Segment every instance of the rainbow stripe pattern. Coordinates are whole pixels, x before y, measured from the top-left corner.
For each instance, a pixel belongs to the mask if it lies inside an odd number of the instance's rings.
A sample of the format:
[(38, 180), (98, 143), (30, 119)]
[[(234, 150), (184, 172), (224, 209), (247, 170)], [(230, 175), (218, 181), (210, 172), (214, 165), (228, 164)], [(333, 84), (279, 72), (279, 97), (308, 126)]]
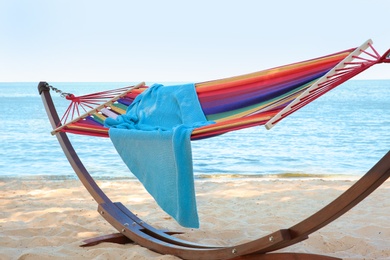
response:
[[(199, 83), (195, 84), (197, 94), (203, 111), (207, 119), (216, 122), (214, 124), (196, 128), (191, 135), (192, 140), (202, 139), (253, 126), (264, 125), (277, 115), (280, 119), (294, 112), (330, 90), (375, 64), (382, 62), (389, 62), (388, 56), (380, 56), (372, 46), (369, 40), (358, 48), (354, 48), (313, 59), (273, 68), (239, 76)], [(114, 118), (126, 112), (127, 108), (139, 94), (149, 87), (143, 83), (134, 86), (121, 89), (119, 95), (67, 123), (63, 123), (51, 133), (54, 134), (61, 131), (71, 133), (102, 137), (108, 137), (108, 129), (104, 125), (105, 119), (109, 117)], [(106, 93), (101, 92), (96, 94), (74, 97), (73, 95), (66, 97), (73, 102), (67, 112), (74, 115), (75, 105), (90, 104), (96, 105), (97, 96), (112, 97)], [(366, 48), (371, 48), (371, 52), (366, 52)], [(288, 107), (288, 112), (280, 116)], [(291, 109), (289, 104), (295, 104)], [(360, 57), (364, 54), (368, 57)]]

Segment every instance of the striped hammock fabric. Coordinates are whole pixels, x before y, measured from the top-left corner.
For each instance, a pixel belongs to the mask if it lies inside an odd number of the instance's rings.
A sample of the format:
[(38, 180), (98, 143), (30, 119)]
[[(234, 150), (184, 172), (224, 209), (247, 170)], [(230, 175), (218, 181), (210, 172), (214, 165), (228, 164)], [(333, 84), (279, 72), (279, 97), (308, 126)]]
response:
[[(368, 40), (361, 46), (325, 56), (309, 60), (244, 75), (224, 79), (198, 83), (195, 86), (202, 109), (208, 120), (214, 121), (217, 123), (195, 129), (191, 136), (192, 140), (206, 138), (232, 131), (249, 127), (267, 124), (267, 129), (271, 127), (282, 119), (334, 88), (375, 64), (382, 62), (389, 62), (387, 55), (389, 51), (383, 56), (379, 55), (372, 45), (372, 41)], [(108, 117), (115, 118), (119, 115), (125, 113), (127, 108), (137, 96), (147, 88), (143, 82), (135, 86), (112, 91), (103, 92), (77, 97), (68, 94), (67, 99), (72, 101), (62, 121), (66, 121), (51, 133), (55, 134), (60, 131), (79, 134), (103, 137), (108, 137), (108, 128), (104, 127), (104, 120)], [(86, 114), (80, 115), (78, 106), (85, 110)], [(100, 104), (99, 100), (110, 98), (107, 102)], [(74, 117), (75, 114), (79, 116), (68, 121), (68, 117)]]

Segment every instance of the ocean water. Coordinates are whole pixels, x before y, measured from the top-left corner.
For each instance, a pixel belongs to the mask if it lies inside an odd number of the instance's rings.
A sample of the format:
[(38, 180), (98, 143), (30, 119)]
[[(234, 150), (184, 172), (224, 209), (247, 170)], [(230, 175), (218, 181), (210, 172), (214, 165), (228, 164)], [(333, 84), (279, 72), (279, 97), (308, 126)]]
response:
[[(237, 131), (216, 137), (192, 142), (192, 149), (195, 177), (200, 178), (250, 176), (266, 177), (297, 175), (305, 176), (326, 175), (362, 175), (374, 165), (390, 148), (390, 80), (353, 80), (345, 83), (282, 121), (269, 131), (260, 126)], [(76, 177), (54, 136), (50, 134), (52, 130), (37, 89), (38, 82), (31, 83), (0, 83), (0, 101), (2, 105), (0, 109), (0, 178), (16, 177), (21, 178), (41, 177), (59, 179)], [(94, 178), (100, 179), (115, 178), (134, 178), (119, 157), (109, 139), (74, 135), (69, 135), (80, 157)], [(51, 83), (54, 87), (79, 95), (134, 84), (130, 83)], [(51, 93), (61, 116), (69, 103), (55, 93)]]

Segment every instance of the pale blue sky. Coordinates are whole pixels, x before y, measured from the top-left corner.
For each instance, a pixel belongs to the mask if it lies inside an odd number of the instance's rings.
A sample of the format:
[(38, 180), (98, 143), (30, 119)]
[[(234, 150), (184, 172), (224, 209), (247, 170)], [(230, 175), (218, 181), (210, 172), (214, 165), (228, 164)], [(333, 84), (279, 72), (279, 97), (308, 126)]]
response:
[[(369, 38), (373, 39), (375, 48), (382, 54), (390, 47), (390, 0), (336, 0), (320, 1), (306, 0), (284, 1), (240, 0), (154, 1), (44, 0), (0, 0), (0, 81), (65, 81), (69, 82), (88, 81), (119, 81), (132, 82), (136, 81), (159, 82), (174, 81), (197, 82), (247, 73), (320, 56), (357, 46)], [(390, 65), (379, 65), (362, 74), (359, 79), (390, 79)]]

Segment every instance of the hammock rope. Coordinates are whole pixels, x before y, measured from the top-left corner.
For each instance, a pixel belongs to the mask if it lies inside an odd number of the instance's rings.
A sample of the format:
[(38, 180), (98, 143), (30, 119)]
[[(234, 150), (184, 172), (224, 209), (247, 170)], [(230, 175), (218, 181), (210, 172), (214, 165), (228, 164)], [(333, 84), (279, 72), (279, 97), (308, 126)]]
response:
[[(103, 114), (102, 111), (106, 114), (112, 113), (108, 109), (124, 113), (125, 109), (120, 110), (114, 103), (120, 99), (125, 97), (129, 92), (141, 87), (145, 85), (144, 83), (137, 84), (139, 85), (129, 87), (110, 90), (76, 97), (72, 94), (68, 94), (65, 98), (71, 101), (64, 115), (61, 119), (61, 124), (57, 127), (56, 131), (60, 131), (70, 124), (75, 123), (81, 120), (86, 120), (87, 117), (91, 117), (95, 116), (99, 121), (99, 118), (104, 121), (102, 117), (99, 116), (99, 114)], [(83, 108), (85, 112), (82, 116), (80, 112), (79, 106)], [(93, 109), (88, 111), (86, 111), (85, 106)], [(71, 121), (68, 122), (69, 115), (71, 115)], [(86, 121), (90, 123), (94, 123), (90, 120)], [(101, 104), (103, 100), (105, 103)], [(95, 105), (95, 109), (94, 107), (90, 105)], [(100, 101), (99, 103), (96, 101)]]

